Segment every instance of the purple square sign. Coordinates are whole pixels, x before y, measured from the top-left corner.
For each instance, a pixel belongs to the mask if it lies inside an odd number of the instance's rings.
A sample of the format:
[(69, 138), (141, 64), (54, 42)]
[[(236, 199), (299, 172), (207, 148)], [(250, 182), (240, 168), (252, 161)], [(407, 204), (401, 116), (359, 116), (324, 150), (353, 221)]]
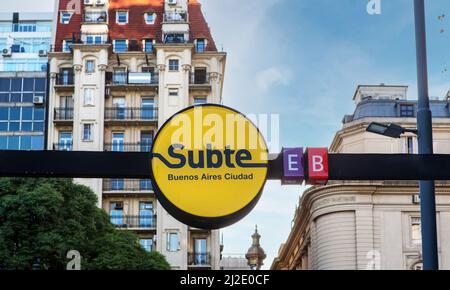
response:
[(304, 155), (303, 148), (283, 148), (283, 175), (282, 184), (302, 184), (305, 178), (304, 163)]

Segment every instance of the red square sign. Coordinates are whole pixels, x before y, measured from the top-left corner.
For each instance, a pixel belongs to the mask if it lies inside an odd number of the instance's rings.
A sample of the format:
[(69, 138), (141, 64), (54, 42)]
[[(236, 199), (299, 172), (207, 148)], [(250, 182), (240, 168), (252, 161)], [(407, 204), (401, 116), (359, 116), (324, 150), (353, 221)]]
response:
[(323, 185), (327, 184), (329, 176), (328, 167), (328, 149), (324, 148), (308, 148), (307, 152), (308, 166), (308, 177), (307, 184), (314, 185)]

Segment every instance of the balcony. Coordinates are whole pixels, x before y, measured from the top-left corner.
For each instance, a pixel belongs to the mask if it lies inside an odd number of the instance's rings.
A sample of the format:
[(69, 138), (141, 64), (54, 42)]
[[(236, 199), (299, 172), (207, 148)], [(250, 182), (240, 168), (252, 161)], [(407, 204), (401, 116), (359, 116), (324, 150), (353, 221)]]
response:
[(138, 124), (153, 123), (158, 121), (158, 109), (153, 107), (145, 108), (147, 107), (136, 108), (124, 107), (120, 108), (120, 107), (109, 108), (105, 108), (105, 122), (114, 123), (118, 123), (122, 124), (125, 123), (133, 122)]
[(156, 230), (156, 215), (145, 215), (137, 216), (117, 215), (113, 215), (115, 216), (110, 216), (110, 220), (113, 225), (117, 228), (121, 229), (142, 230)]
[(211, 267), (211, 258), (210, 253), (188, 253), (188, 265), (191, 267)]
[(104, 146), (104, 150), (110, 152), (151, 152), (152, 146), (152, 145), (153, 144), (137, 142), (139, 143), (133, 143), (118, 142), (114, 143), (105, 143)]
[(164, 22), (167, 23), (184, 23), (188, 22), (188, 13), (185, 11), (182, 11), (178, 12), (173, 12), (165, 13), (164, 16)]
[(206, 90), (204, 89), (210, 90), (211, 88), (211, 84), (210, 80), (209, 75), (206, 71), (200, 70), (190, 74), (190, 89), (193, 90), (199, 89), (200, 90)]
[(86, 23), (95, 23), (106, 24), (108, 21), (108, 16), (106, 12), (86, 12), (83, 17), (83, 22)]
[(73, 144), (69, 142), (64, 142), (66, 143), (57, 143), (53, 144), (53, 150), (56, 151), (72, 151), (73, 149)]
[(74, 117), (74, 109), (72, 108), (68, 108), (64, 107), (62, 108), (55, 108), (54, 113), (54, 122), (72, 122)]
[(154, 72), (146, 72), (142, 73), (132, 72), (114, 72), (112, 73), (107, 73), (106, 82), (107, 86), (108, 86), (112, 89), (124, 89), (125, 87), (142, 88), (152, 88), (156, 89), (159, 84), (159, 74)]
[(73, 71), (68, 71), (70, 72), (60, 73), (56, 75), (55, 88), (58, 91), (70, 91), (74, 90), (74, 75)]
[(151, 180), (145, 179), (140, 180), (138, 179), (103, 179), (103, 191), (106, 192), (116, 193), (129, 192), (152, 192), (153, 188)]

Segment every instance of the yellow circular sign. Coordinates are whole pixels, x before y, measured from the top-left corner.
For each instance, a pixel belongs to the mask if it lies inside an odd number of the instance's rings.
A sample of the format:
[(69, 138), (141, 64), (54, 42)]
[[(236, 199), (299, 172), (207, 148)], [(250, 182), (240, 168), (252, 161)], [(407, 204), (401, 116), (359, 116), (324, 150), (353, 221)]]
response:
[(232, 224), (241, 219), (251, 211), (258, 201), (267, 177), (268, 169), (268, 150), (265, 140), (255, 125), (241, 113), (223, 106), (213, 105), (203, 105), (188, 108), (175, 115), (165, 123), (156, 136), (152, 149), (152, 159), (151, 164), (154, 189), (159, 201), (170, 214), (185, 224), (198, 228), (209, 229), (221, 228)]

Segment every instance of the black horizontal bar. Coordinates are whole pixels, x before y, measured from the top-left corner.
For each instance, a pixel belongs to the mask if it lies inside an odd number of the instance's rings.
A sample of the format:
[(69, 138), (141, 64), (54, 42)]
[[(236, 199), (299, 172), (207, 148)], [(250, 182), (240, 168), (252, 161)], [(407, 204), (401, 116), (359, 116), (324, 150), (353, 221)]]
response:
[[(151, 175), (151, 153), (147, 152), (91, 152), (69, 151), (0, 151), (0, 176), (13, 177), (55, 177), (78, 178), (116, 178), (139, 179), (149, 179)], [(329, 154), (329, 180), (450, 180), (450, 155), (417, 155), (395, 154)], [(268, 178), (272, 180), (280, 180), (283, 176), (283, 164), (282, 155), (278, 155), (275, 159), (270, 160)]]
[(110, 178), (149, 179), (151, 175), (151, 168), (150, 163), (151, 157), (151, 153), (147, 152), (92, 152), (70, 151), (0, 151), (0, 176), (15, 177), (52, 177), (81, 178)]

